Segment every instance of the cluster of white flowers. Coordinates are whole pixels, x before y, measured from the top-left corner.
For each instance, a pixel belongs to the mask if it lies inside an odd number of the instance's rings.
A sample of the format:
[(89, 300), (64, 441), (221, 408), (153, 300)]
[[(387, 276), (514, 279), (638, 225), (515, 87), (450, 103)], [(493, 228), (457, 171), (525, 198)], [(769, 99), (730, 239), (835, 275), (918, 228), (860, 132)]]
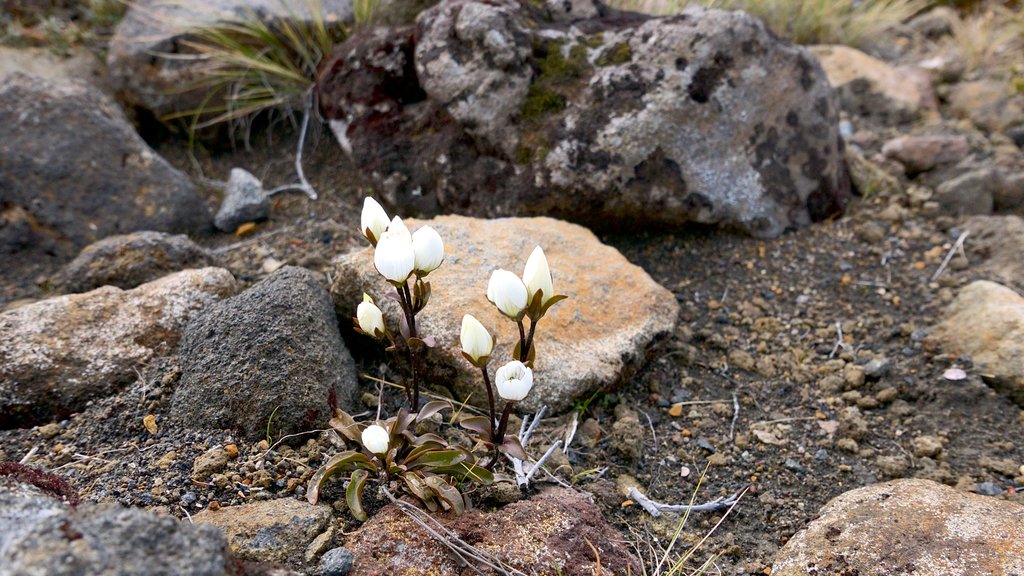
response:
[(444, 258), (444, 244), (439, 234), (431, 226), (423, 226), (412, 234), (397, 215), (391, 221), (381, 205), (368, 196), (364, 201), (361, 219), (361, 225), (364, 236), (375, 246), (374, 263), (377, 270), (390, 282), (396, 285), (403, 285), (414, 272), (417, 277), (425, 276), (440, 266)]
[(492, 273), (487, 290), (487, 298), (504, 314), (514, 320), (520, 320), (535, 306), (543, 307), (555, 298), (550, 270), (546, 257), (541, 247), (537, 246), (533, 251), (527, 261), (522, 278), (507, 270), (499, 269)]

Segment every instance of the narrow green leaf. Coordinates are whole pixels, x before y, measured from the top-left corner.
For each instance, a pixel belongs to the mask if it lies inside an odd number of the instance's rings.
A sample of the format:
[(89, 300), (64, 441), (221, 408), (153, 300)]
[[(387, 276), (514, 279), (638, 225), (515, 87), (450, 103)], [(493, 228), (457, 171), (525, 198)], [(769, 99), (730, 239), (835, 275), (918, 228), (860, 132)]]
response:
[(466, 509), (465, 501), (462, 493), (438, 476), (429, 476), (424, 479), (424, 482), (431, 491), (454, 511), (456, 515), (461, 515)]
[(353, 472), (346, 492), (346, 502), (354, 517), (358, 520), (362, 522), (367, 520), (367, 516), (363, 508), (361, 500), (366, 481), (370, 474), (366, 470), (358, 469)]

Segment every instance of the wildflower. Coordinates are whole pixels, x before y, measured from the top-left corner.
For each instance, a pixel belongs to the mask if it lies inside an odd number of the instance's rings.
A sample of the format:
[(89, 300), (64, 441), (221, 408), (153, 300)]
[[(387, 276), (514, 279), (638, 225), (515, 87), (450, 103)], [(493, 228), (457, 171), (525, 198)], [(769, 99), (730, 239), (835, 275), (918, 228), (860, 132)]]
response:
[(375, 246), (383, 233), (387, 228), (389, 224), (389, 219), (385, 211), (377, 201), (370, 197), (365, 197), (361, 217), (361, 231), (368, 240)]
[(499, 396), (507, 401), (514, 402), (523, 400), (529, 393), (533, 385), (533, 377), (532, 370), (519, 361), (511, 361), (498, 369), (495, 376), (495, 383)]
[(375, 304), (372, 298), (368, 295), (364, 293), (362, 302), (357, 306), (356, 317), (358, 326), (365, 334), (378, 339), (386, 333), (386, 329), (382, 312)]
[(537, 246), (533, 251), (527, 261), (523, 276), (523, 281), (528, 291), (528, 300), (532, 303), (538, 292), (542, 293), (540, 303), (542, 306), (555, 296), (550, 271), (546, 257), (540, 246)]
[(491, 276), (487, 289), (487, 298), (504, 314), (515, 320), (520, 320), (528, 302), (527, 288), (521, 279), (513, 273), (506, 270), (494, 270)]
[(461, 329), (460, 340), (462, 351), (473, 364), (480, 366), (486, 363), (493, 349), (494, 340), (483, 325), (473, 316), (468, 314), (463, 317)]
[(381, 425), (373, 424), (364, 429), (361, 435), (361, 440), (364, 447), (373, 454), (385, 454), (388, 450), (390, 442), (390, 437), (387, 431)]
[(444, 244), (439, 234), (431, 226), (422, 226), (412, 236), (412, 241), (415, 257), (414, 268), (418, 276), (424, 276), (440, 266), (444, 258)]

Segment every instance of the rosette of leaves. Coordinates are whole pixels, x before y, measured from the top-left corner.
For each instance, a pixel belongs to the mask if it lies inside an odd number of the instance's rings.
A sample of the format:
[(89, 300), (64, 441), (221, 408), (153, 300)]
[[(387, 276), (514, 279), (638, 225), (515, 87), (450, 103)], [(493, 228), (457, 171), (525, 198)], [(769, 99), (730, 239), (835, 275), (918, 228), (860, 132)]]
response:
[(443, 401), (433, 401), (424, 405), (418, 413), (409, 413), (404, 407), (393, 417), (379, 423), (389, 434), (388, 452), (374, 455), (361, 444), (361, 433), (367, 425), (356, 422), (352, 416), (339, 409), (329, 425), (342, 436), (360, 448), (337, 454), (330, 459), (311, 477), (306, 497), (312, 505), (318, 502), (321, 490), (328, 479), (341, 474), (349, 474), (349, 480), (346, 492), (346, 502), (354, 517), (362, 522), (368, 519), (362, 504), (362, 496), (368, 481), (375, 481), (393, 492), (412, 495), (432, 512), (444, 509), (460, 514), (471, 505), (459, 487), (468, 483), (489, 484), (494, 481), (494, 474), (478, 465), (475, 456), (464, 448), (449, 445), (442, 437), (433, 433), (416, 434), (416, 425), (445, 409), (451, 409), (451, 404)]

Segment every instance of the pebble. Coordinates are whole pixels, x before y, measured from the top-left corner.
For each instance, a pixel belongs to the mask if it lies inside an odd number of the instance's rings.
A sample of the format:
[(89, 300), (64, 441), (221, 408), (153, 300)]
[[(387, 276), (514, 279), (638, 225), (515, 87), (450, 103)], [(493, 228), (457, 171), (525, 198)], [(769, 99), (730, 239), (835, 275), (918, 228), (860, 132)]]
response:
[(869, 379), (876, 380), (881, 378), (888, 374), (891, 367), (891, 361), (887, 358), (878, 358), (870, 361), (864, 365), (863, 369), (865, 377)]
[(318, 569), (319, 576), (346, 576), (350, 573), (353, 562), (352, 554), (346, 549), (342, 547), (338, 547), (327, 551), (321, 558)]
[(933, 458), (939, 455), (943, 448), (943, 443), (941, 439), (935, 436), (925, 435), (914, 438), (912, 442), (913, 452), (916, 457), (924, 457)]
[(995, 496), (999, 495), (1004, 491), (1002, 487), (993, 482), (983, 482), (975, 485), (973, 490), (977, 493), (986, 496)]
[(59, 424), (55, 423), (49, 423), (38, 428), (39, 434), (45, 439), (49, 440), (55, 437), (60, 433), (61, 429)]
[(192, 475), (193, 477), (200, 480), (208, 478), (212, 474), (221, 472), (226, 468), (228, 461), (228, 452), (223, 448), (218, 446), (208, 450), (194, 460)]

